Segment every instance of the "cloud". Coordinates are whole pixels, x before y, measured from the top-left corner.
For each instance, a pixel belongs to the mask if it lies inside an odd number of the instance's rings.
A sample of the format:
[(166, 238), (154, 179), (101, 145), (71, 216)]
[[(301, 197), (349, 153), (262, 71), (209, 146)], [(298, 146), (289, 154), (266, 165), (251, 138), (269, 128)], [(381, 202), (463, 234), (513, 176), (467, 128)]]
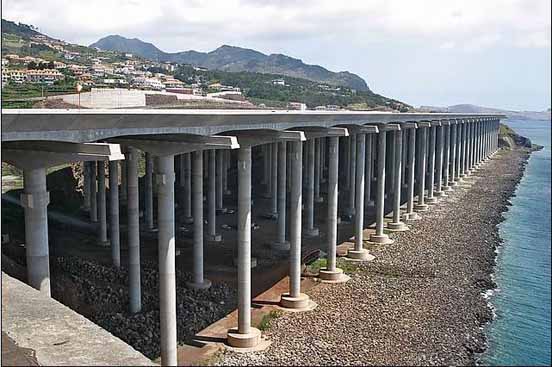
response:
[(453, 1), (431, 0), (422, 1), (394, 0), (354, 0), (338, 2), (334, 0), (305, 0), (300, 2), (289, 0), (270, 1), (266, 0), (74, 0), (2, 0), (4, 18), (32, 24), (49, 34), (74, 41), (92, 41), (107, 34), (119, 33), (128, 36), (145, 38), (153, 42), (160, 41), (170, 52), (183, 49), (176, 41), (185, 41), (191, 47), (210, 47), (236, 40), (240, 43), (255, 43), (263, 41), (310, 40), (317, 38), (336, 41), (377, 42), (394, 40), (431, 42), (442, 48), (452, 47), (469, 50), (496, 45), (530, 48), (550, 48), (550, 0), (473, 0)]

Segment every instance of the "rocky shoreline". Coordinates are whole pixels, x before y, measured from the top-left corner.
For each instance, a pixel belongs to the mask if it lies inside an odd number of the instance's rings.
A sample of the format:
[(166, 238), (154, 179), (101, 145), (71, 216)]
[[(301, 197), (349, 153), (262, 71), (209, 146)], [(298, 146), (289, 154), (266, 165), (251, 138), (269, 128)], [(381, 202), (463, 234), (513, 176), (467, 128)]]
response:
[(422, 215), (424, 219), (411, 223), (411, 231), (394, 234), (395, 244), (386, 246), (373, 246), (370, 251), (377, 257), (374, 261), (359, 266), (345, 265), (352, 279), (344, 284), (335, 285), (319, 284), (308, 293), (319, 306), (312, 312), (286, 314), (272, 321), (269, 330), (265, 334), (273, 343), (267, 350), (248, 354), (225, 352), (218, 363), (227, 365), (475, 365), (478, 356), (486, 347), (483, 326), (492, 320), (492, 313), (483, 294), (496, 286), (492, 278), (496, 257), (496, 250), (501, 244), (497, 225), (504, 220), (502, 213), (506, 211), (517, 186), (522, 177), (531, 149), (517, 148), (513, 150), (502, 150), (470, 178), (471, 187), (460, 187), (444, 200)]

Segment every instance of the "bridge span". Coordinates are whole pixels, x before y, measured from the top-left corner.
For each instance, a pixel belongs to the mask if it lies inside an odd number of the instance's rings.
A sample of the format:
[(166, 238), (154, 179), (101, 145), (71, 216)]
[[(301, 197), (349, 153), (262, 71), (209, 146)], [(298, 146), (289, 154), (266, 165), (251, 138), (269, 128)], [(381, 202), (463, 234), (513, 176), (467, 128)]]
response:
[[(204, 277), (203, 258), (204, 235), (211, 241), (219, 241), (221, 236), (217, 231), (216, 213), (223, 210), (231, 174), (237, 175), (237, 235), (238, 318), (236, 327), (228, 331), (227, 344), (237, 348), (252, 348), (260, 342), (261, 332), (251, 325), (251, 267), (255, 265), (251, 255), (251, 201), (253, 160), (259, 159), (271, 204), (271, 214), (277, 219), (277, 235), (272, 246), (275, 251), (287, 251), (289, 255), (289, 291), (281, 296), (281, 307), (303, 311), (313, 305), (309, 296), (301, 292), (301, 241), (304, 236), (319, 236), (314, 216), (326, 216), (327, 267), (320, 270), (320, 280), (331, 284), (348, 279), (336, 265), (336, 248), (339, 219), (354, 222), (354, 244), (346, 256), (353, 261), (368, 261), (373, 257), (364, 246), (365, 241), (392, 245), (392, 232), (408, 230), (408, 221), (416, 220), (436, 202), (465, 180), (497, 151), (500, 115), (479, 114), (346, 112), (238, 110), (46, 110), (4, 110), (2, 117), (2, 160), (23, 170), (24, 188), (20, 201), (24, 209), (28, 283), (49, 297), (50, 291), (47, 209), (50, 197), (46, 187), (46, 168), (69, 162), (84, 162), (84, 203), (92, 222), (98, 222), (98, 243), (110, 247), (113, 265), (120, 266), (119, 199), (126, 200), (129, 259), (129, 312), (141, 311), (140, 256), (140, 229), (138, 179), (138, 162), (140, 151), (146, 154), (144, 225), (152, 231), (157, 222), (160, 294), (161, 356), (163, 365), (177, 365), (175, 255), (175, 226), (181, 222), (194, 224), (192, 280), (186, 285), (198, 289), (208, 288), (212, 283)], [(377, 231), (367, 239), (363, 238), (365, 209), (375, 205)], [(207, 229), (204, 234), (203, 178), (207, 176)], [(175, 218), (175, 189), (184, 209), (184, 218)], [(388, 224), (384, 220), (386, 200), (391, 203), (393, 218)], [(327, 202), (327, 213), (316, 213), (314, 203)], [(346, 209), (338, 217), (338, 197)], [(154, 192), (157, 200), (157, 214), (153, 209)], [(319, 187), (327, 185), (326, 195)], [(338, 189), (349, 194), (338, 196)], [(401, 205), (406, 202), (406, 209), (401, 213)], [(106, 169), (110, 178), (106, 184)]]

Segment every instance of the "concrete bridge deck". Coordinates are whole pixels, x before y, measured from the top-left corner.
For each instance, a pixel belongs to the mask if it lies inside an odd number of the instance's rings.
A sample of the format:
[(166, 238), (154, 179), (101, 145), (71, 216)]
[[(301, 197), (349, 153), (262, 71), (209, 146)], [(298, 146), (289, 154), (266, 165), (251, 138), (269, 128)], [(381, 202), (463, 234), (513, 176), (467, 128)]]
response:
[(2, 331), (15, 341), (18, 347), (34, 350), (39, 365), (56, 365), (60, 366), (91, 365), (122, 366), (127, 365), (155, 365), (153, 362), (121, 340), (77, 313), (52, 298), (2, 272)]
[(362, 125), (372, 123), (393, 123), (469, 118), (504, 117), (494, 114), (421, 113), (393, 113), (362, 111), (303, 111), (263, 110), (206, 110), (162, 109), (86, 109), (76, 110), (54, 109), (21, 109), (19, 110), (4, 110), (2, 114), (2, 141), (39, 140), (75, 142), (90, 142), (120, 136), (168, 134), (182, 134), (213, 135), (231, 131), (257, 129), (282, 130), (308, 126), (331, 127), (341, 125)]

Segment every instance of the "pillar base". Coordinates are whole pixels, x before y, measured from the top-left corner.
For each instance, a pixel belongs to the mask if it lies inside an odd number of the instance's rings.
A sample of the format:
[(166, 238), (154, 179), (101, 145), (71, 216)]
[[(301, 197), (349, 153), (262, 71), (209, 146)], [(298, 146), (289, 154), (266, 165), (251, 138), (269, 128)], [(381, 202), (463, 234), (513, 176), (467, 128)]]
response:
[(427, 204), (436, 204), (438, 201), (437, 197), (433, 196), (431, 197), (427, 197), (425, 200)]
[(187, 224), (193, 224), (194, 220), (193, 221), (193, 217), (184, 217), (181, 219), (182, 223)]
[(244, 334), (238, 333), (237, 328), (230, 329), (227, 333), (227, 343), (231, 346), (237, 348), (251, 348), (256, 347), (259, 343), (261, 339), (261, 332), (258, 328), (250, 327), (249, 333)]
[(199, 283), (191, 281), (186, 282), (186, 286), (189, 288), (194, 289), (200, 289), (198, 290), (206, 289), (210, 288), (212, 284), (210, 280), (206, 279), (203, 279), (205, 280), (201, 283)]
[(270, 244), (270, 248), (273, 250), (280, 251), (289, 251), (290, 247), (290, 243), (287, 241), (283, 241), (285, 242), (274, 242)]
[(443, 190), (439, 191), (435, 191), (434, 194), (435, 197), (442, 198), (447, 196)]
[(387, 245), (388, 244), (392, 244), (395, 242), (391, 239), (390, 239), (388, 235), (384, 233), (384, 234), (379, 235), (375, 234), (371, 234), (369, 240), (369, 242), (373, 242), (374, 243)]
[(443, 185), (445, 186), (442, 186), (442, 191), (444, 192), (448, 192), (453, 191), (452, 187), (447, 185)]
[(310, 237), (315, 237), (319, 236), (319, 229), (315, 227), (316, 228), (306, 229), (303, 231), (305, 235), (305, 236)]
[(354, 250), (349, 250), (347, 251), (347, 255), (345, 259), (353, 261), (372, 261), (375, 257), (369, 253), (369, 251), (365, 249), (357, 250), (352, 249)]
[(408, 226), (405, 223), (401, 222), (388, 222), (387, 225), (387, 229), (390, 231), (396, 232), (400, 232), (409, 230)]
[(426, 204), (415, 204), (414, 206), (414, 210), (417, 212), (423, 212), (428, 210), (428, 205)]
[(220, 208), (216, 209), (216, 214), (218, 215), (227, 213), (227, 208)]
[(410, 213), (405, 213), (403, 216), (403, 220), (410, 221), (420, 220), (421, 218), (421, 217), (418, 213), (414, 212)]
[(450, 187), (455, 187), (459, 184), (455, 181), (451, 181), (449, 184)]
[[(257, 258), (252, 256), (250, 260), (251, 268), (255, 268), (257, 265)], [(238, 263), (238, 260), (236, 256), (234, 259), (233, 257), (233, 265), (237, 267)]]
[(327, 268), (323, 268), (319, 270), (319, 280), (324, 283), (342, 283), (346, 282), (351, 279), (350, 278), (350, 277), (344, 274), (342, 269), (338, 268), (337, 268), (333, 271), (327, 270)]
[(222, 237), (221, 234), (207, 234), (206, 237), (207, 240), (213, 242), (220, 242), (222, 241)]
[(314, 202), (318, 203), (322, 203), (324, 202), (324, 198), (322, 197), (318, 197), (316, 198), (315, 196)]
[(97, 242), (100, 247), (108, 247), (110, 246), (110, 242), (109, 240), (105, 241), (102, 241), (98, 240), (98, 242)]
[(298, 297), (291, 297), (288, 292), (281, 295), (280, 307), (295, 310), (307, 310), (311, 306), (310, 297), (304, 293), (300, 293)]

